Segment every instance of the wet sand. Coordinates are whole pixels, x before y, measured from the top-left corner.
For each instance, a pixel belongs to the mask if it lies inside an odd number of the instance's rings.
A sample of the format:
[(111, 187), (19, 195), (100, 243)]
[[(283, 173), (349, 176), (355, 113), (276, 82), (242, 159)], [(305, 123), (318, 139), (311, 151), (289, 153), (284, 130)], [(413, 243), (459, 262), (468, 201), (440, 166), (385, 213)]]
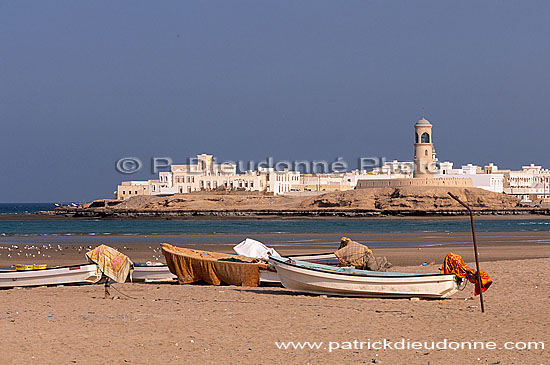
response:
[[(76, 264), (86, 262), (85, 252), (101, 243), (108, 244), (126, 254), (135, 262), (157, 261), (164, 262), (159, 243), (166, 242), (179, 246), (228, 253), (233, 253), (232, 247), (244, 239), (243, 235), (180, 235), (176, 236), (107, 236), (90, 238), (89, 236), (49, 237), (40, 241), (41, 237), (9, 237), (4, 240), (18, 242), (14, 244), (0, 243), (0, 267), (7, 267), (17, 264), (46, 264), (50, 266)], [(395, 265), (401, 266), (418, 265), (424, 262), (441, 262), (448, 252), (454, 252), (463, 256), (465, 260), (474, 260), (470, 233), (466, 232), (447, 233), (359, 233), (346, 236), (373, 248), (377, 256), (385, 256)], [(477, 234), (481, 261), (510, 260), (550, 257), (550, 232), (483, 232)], [(278, 251), (282, 255), (332, 252), (338, 247), (340, 239), (345, 233), (328, 234), (268, 234), (252, 236)], [(74, 245), (70, 242), (81, 242)]]

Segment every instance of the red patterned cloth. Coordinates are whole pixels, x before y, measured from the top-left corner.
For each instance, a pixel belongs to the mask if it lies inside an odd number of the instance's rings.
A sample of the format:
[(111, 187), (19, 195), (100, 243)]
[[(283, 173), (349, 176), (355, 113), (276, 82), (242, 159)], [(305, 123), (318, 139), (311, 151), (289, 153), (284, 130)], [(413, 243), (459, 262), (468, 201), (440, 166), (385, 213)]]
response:
[[(463, 279), (466, 278), (472, 283), (475, 284), (475, 295), (479, 295), (479, 291), (478, 286), (476, 283), (477, 279), (477, 275), (476, 271), (467, 266), (461, 256), (457, 255), (453, 253), (449, 253), (446, 257), (444, 261), (443, 265), (441, 269), (441, 274), (446, 274), (453, 273), (458, 277)], [(480, 270), (481, 286), (482, 293), (484, 292), (489, 288), (492, 283), (492, 280), (486, 272)]]

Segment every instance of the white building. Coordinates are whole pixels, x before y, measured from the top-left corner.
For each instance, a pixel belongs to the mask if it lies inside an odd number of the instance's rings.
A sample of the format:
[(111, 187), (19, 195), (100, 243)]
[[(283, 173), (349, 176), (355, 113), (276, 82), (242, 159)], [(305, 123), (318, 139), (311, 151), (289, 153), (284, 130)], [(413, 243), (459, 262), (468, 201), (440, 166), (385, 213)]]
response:
[[(488, 173), (479, 166), (471, 164), (464, 165), (459, 169), (453, 169), (453, 162), (440, 162), (438, 172), (435, 174), (435, 178), (449, 177), (450, 178), (471, 178), (474, 187), (482, 188), (482, 189), (494, 192), (501, 193), (504, 191), (504, 174), (498, 173)], [(494, 172), (498, 171), (495, 167)]]
[(505, 183), (504, 192), (508, 194), (516, 196), (525, 202), (534, 202), (550, 199), (550, 170), (534, 164), (531, 164), (527, 166), (522, 166), (522, 170), (517, 171), (507, 170), (500, 170), (505, 176)]
[[(413, 161), (400, 161), (394, 160), (390, 162), (385, 162), (381, 167), (373, 169), (372, 174), (377, 175), (384, 175), (383, 179), (384, 178), (412, 178), (413, 176), (415, 166)], [(368, 175), (367, 177), (362, 177), (362, 179), (368, 179)]]
[(265, 191), (273, 193), (276, 195), (288, 193), (294, 190), (296, 186), (300, 184), (300, 172), (296, 171), (290, 171), (286, 169), (283, 171), (278, 171), (273, 168), (267, 168), (259, 167), (258, 176), (265, 179)]
[(159, 180), (135, 181), (129, 181), (123, 182), (117, 187), (116, 198), (123, 200), (138, 195), (166, 195), (190, 193), (200, 191), (227, 190), (258, 191), (270, 192), (276, 195), (288, 193), (294, 190), (294, 186), (298, 185), (300, 181), (300, 173), (296, 171), (278, 171), (272, 168), (261, 168), (257, 171), (250, 171), (243, 173), (237, 173), (235, 164), (226, 163), (222, 164), (216, 164), (212, 155), (202, 154), (197, 156), (196, 160), (189, 164), (171, 165), (169, 172), (159, 172)]

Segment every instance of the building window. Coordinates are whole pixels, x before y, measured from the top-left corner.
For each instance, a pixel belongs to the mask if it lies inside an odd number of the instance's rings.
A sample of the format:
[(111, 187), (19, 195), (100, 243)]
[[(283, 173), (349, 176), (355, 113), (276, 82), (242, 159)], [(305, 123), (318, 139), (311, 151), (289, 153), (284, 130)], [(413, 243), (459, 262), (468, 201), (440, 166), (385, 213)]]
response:
[(428, 150), (425, 150), (425, 156), (428, 156)]
[(424, 132), (421, 137), (421, 143), (430, 143), (430, 135), (426, 132)]

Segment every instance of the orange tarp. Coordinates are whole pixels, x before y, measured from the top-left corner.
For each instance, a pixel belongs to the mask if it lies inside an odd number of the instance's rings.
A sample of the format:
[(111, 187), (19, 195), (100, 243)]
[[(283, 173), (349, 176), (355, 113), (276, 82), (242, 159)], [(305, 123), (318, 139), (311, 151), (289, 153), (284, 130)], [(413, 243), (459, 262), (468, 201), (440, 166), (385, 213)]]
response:
[[(251, 263), (254, 259), (246, 257), (177, 247), (164, 243), (162, 246), (162, 250), (169, 268), (172, 273), (177, 276), (180, 284), (191, 283), (203, 280), (208, 283), (215, 285), (220, 285), (223, 283), (231, 285), (250, 286), (254, 287), (260, 285), (260, 278), (259, 269), (262, 268), (266, 269), (268, 265), (259, 263)], [(217, 261), (222, 258), (230, 258), (244, 261), (246, 262), (239, 262)]]
[[(445, 259), (440, 274), (446, 274), (453, 273), (458, 277), (463, 279), (466, 278), (472, 283), (475, 284), (475, 295), (479, 295), (479, 291), (477, 283), (477, 272), (466, 265), (464, 261), (461, 256), (453, 253), (449, 253)], [(484, 292), (492, 285), (492, 280), (488, 274), (482, 270), (480, 270), (481, 288), (482, 292)]]

